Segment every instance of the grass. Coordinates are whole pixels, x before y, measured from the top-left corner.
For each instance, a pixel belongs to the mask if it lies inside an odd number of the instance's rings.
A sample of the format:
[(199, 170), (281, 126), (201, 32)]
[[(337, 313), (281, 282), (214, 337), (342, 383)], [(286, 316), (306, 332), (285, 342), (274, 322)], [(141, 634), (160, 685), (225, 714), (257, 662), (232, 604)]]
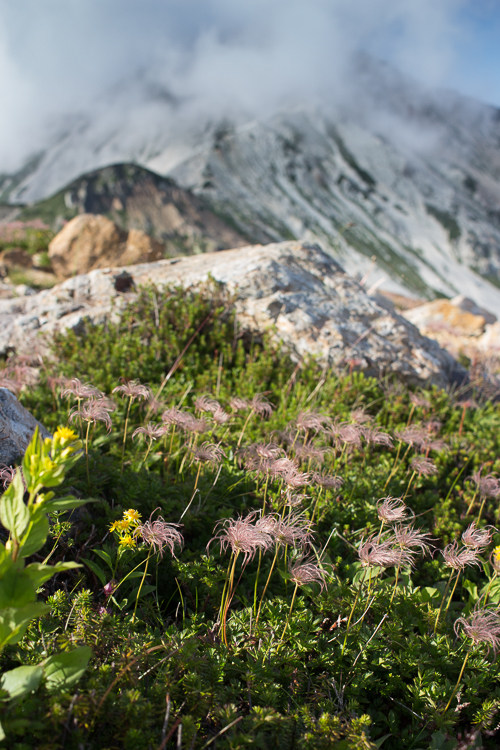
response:
[[(73, 417), (72, 426), (82, 432), (88, 446), (60, 492), (96, 499), (77, 512), (53, 515), (49, 542), (40, 559), (77, 560), (83, 567), (55, 577), (38, 592), (51, 611), (29, 627), (22, 641), (3, 652), (1, 669), (36, 663), (52, 653), (86, 644), (92, 648), (92, 662), (74, 689), (50, 694), (43, 686), (19, 703), (1, 703), (0, 716), (11, 748), (113, 749), (118, 748), (336, 748), (371, 749), (496, 747), (500, 694), (495, 635), (500, 597), (497, 526), (500, 414), (497, 404), (476, 392), (476, 402), (435, 389), (412, 392), (395, 380), (366, 378), (359, 372), (325, 372), (313, 360), (297, 366), (288, 353), (237, 327), (231, 305), (219, 288), (210, 284), (198, 293), (145, 289), (117, 321), (56, 337), (57, 359), (45, 361), (37, 384), (22, 388), (20, 400), (50, 429), (67, 422), (75, 405), (90, 419)], [(84, 394), (60, 395), (74, 376), (91, 384), (116, 402), (97, 402), (113, 421), (109, 432)], [(486, 546), (465, 547), (461, 536), (474, 520), (486, 536)], [(20, 387), (27, 374), (25, 362), (10, 358), (3, 374)], [(398, 523), (424, 534), (424, 551), (405, 542)], [(454, 541), (472, 555), (462, 569), (449, 566)], [(486, 607), (492, 619), (487, 632), (471, 625), (471, 616)], [(402, 498), (390, 508), (407, 516), (400, 521), (381, 509), (380, 498)], [(147, 384), (157, 401), (134, 383)]]

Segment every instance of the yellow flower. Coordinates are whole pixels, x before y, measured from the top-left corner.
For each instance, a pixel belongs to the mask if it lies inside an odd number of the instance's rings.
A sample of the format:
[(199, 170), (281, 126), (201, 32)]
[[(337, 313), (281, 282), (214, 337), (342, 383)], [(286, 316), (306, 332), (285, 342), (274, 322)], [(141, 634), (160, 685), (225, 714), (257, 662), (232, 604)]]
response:
[(119, 521), (114, 521), (109, 528), (109, 531), (112, 532), (118, 530), (119, 528), (118, 523), (119, 525)]
[(136, 509), (130, 509), (124, 512), (124, 519), (125, 519), (131, 523), (136, 524), (138, 524), (141, 518), (141, 516)]
[(59, 426), (54, 434), (54, 438), (58, 438), (59, 440), (64, 441), (71, 442), (78, 439), (78, 434), (68, 427)]
[(121, 531), (126, 531), (129, 529), (130, 525), (130, 521), (126, 519), (123, 519), (116, 522), (117, 524), (117, 528)]
[(123, 547), (132, 548), (136, 546), (136, 542), (134, 538), (129, 535), (125, 535), (121, 537), (119, 541), (119, 545)]

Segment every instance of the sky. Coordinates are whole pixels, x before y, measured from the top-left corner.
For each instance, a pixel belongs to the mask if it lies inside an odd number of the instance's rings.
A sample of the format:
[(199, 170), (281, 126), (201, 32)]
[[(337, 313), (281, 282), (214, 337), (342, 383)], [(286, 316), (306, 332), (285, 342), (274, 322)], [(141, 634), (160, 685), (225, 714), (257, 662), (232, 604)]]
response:
[[(0, 1), (0, 172), (16, 168), (28, 154), (38, 151), (62, 124), (77, 116), (90, 117), (111, 98), (120, 94), (123, 107), (137, 107), (137, 90), (129, 82), (147, 80), (148, 85), (181, 107), (187, 101), (196, 115), (230, 113), (237, 108), (260, 117), (289, 104), (335, 100), (350, 95), (349, 62), (353, 53), (362, 50), (386, 61), (429, 86), (447, 87), (500, 108), (500, 0), (273, 0), (14, 0)], [(169, 116), (175, 117), (175, 106)]]

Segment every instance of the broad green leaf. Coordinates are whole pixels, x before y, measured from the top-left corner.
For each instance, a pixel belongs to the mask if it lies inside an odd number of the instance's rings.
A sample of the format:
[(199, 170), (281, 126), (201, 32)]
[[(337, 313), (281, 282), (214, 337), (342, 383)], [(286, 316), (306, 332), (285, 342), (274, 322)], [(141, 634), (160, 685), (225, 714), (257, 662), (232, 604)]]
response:
[(33, 583), (36, 589), (56, 574), (68, 570), (81, 567), (82, 566), (74, 562), (64, 562), (54, 565), (45, 565), (42, 563), (35, 563), (31, 564), (25, 568), (25, 572)]
[(10, 699), (18, 699), (23, 697), (37, 688), (43, 676), (43, 664), (28, 666), (22, 666), (4, 673), (1, 678), (0, 683), (0, 688), (6, 690), (10, 695)]
[(68, 496), (53, 499), (44, 503), (42, 507), (45, 513), (50, 513), (56, 511), (67, 510), (80, 507), (89, 502), (96, 502), (96, 499), (80, 499), (70, 495)]
[(92, 551), (100, 557), (107, 563), (111, 570), (112, 572), (114, 568), (112, 559), (110, 555), (105, 551), (101, 549), (93, 549)]
[(81, 558), (82, 560), (88, 567), (97, 577), (103, 586), (105, 586), (107, 582), (107, 577), (104, 571), (95, 563), (85, 558)]
[(12, 535), (16, 540), (20, 538), (28, 525), (30, 518), (30, 513), (24, 501), (24, 487), (21, 475), (18, 469), (13, 480), (0, 499), (0, 521), (5, 528), (10, 531)]
[(49, 529), (49, 523), (47, 517), (44, 515), (38, 515), (28, 527), (26, 534), (22, 537), (21, 542), (20, 556), (24, 558), (30, 556), (42, 548), (46, 541)]
[(15, 644), (22, 638), (30, 621), (40, 616), (51, 609), (48, 605), (39, 602), (35, 602), (21, 608), (13, 607), (0, 610), (0, 649), (9, 644)]
[(477, 585), (471, 581), (465, 579), (461, 582), (463, 587), (470, 595), (471, 601), (477, 601), (478, 597)]
[(31, 493), (35, 489), (36, 477), (33, 477), (31, 472), (32, 464), (32, 457), (35, 457), (40, 450), (41, 452), (41, 443), (38, 426), (37, 425), (32, 438), (25, 452), (22, 465), (23, 473), (28, 489)]
[(46, 681), (47, 691), (52, 692), (59, 690), (65, 690), (71, 688), (82, 677), (92, 653), (91, 649), (85, 645), (73, 650), (73, 651), (61, 653), (50, 657), (45, 661), (44, 670)]
[(36, 589), (30, 577), (25, 571), (16, 566), (12, 566), (1, 579), (0, 590), (0, 610), (12, 607), (23, 607), (36, 600)]

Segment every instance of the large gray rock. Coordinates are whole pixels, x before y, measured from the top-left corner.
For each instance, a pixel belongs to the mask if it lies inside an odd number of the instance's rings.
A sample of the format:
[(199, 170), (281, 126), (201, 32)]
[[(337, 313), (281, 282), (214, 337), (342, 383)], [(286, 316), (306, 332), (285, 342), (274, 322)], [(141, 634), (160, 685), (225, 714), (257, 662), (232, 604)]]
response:
[(29, 411), (22, 406), (14, 395), (7, 388), (0, 387), (0, 466), (5, 465), (9, 466), (20, 462), (37, 426), (43, 438), (50, 437), (50, 433), (35, 419)]
[(236, 308), (240, 326), (259, 331), (269, 330), (274, 337), (287, 345), (296, 359), (312, 355), (327, 364), (336, 366), (350, 362), (372, 374), (396, 373), (409, 383), (430, 383), (444, 387), (465, 377), (465, 371), (437, 343), (422, 336), (416, 327), (394, 312), (390, 304), (373, 298), (328, 255), (316, 245), (299, 242), (284, 242), (265, 246), (261, 245), (116, 269), (101, 269), (69, 279), (50, 290), (13, 300), (0, 300), (0, 351), (32, 349), (38, 334), (49, 334), (65, 328), (82, 329), (86, 320), (101, 322), (111, 315), (119, 315), (122, 306), (134, 298), (138, 287), (153, 282), (159, 286), (174, 285), (193, 287), (207, 280), (210, 275), (236, 296)]

